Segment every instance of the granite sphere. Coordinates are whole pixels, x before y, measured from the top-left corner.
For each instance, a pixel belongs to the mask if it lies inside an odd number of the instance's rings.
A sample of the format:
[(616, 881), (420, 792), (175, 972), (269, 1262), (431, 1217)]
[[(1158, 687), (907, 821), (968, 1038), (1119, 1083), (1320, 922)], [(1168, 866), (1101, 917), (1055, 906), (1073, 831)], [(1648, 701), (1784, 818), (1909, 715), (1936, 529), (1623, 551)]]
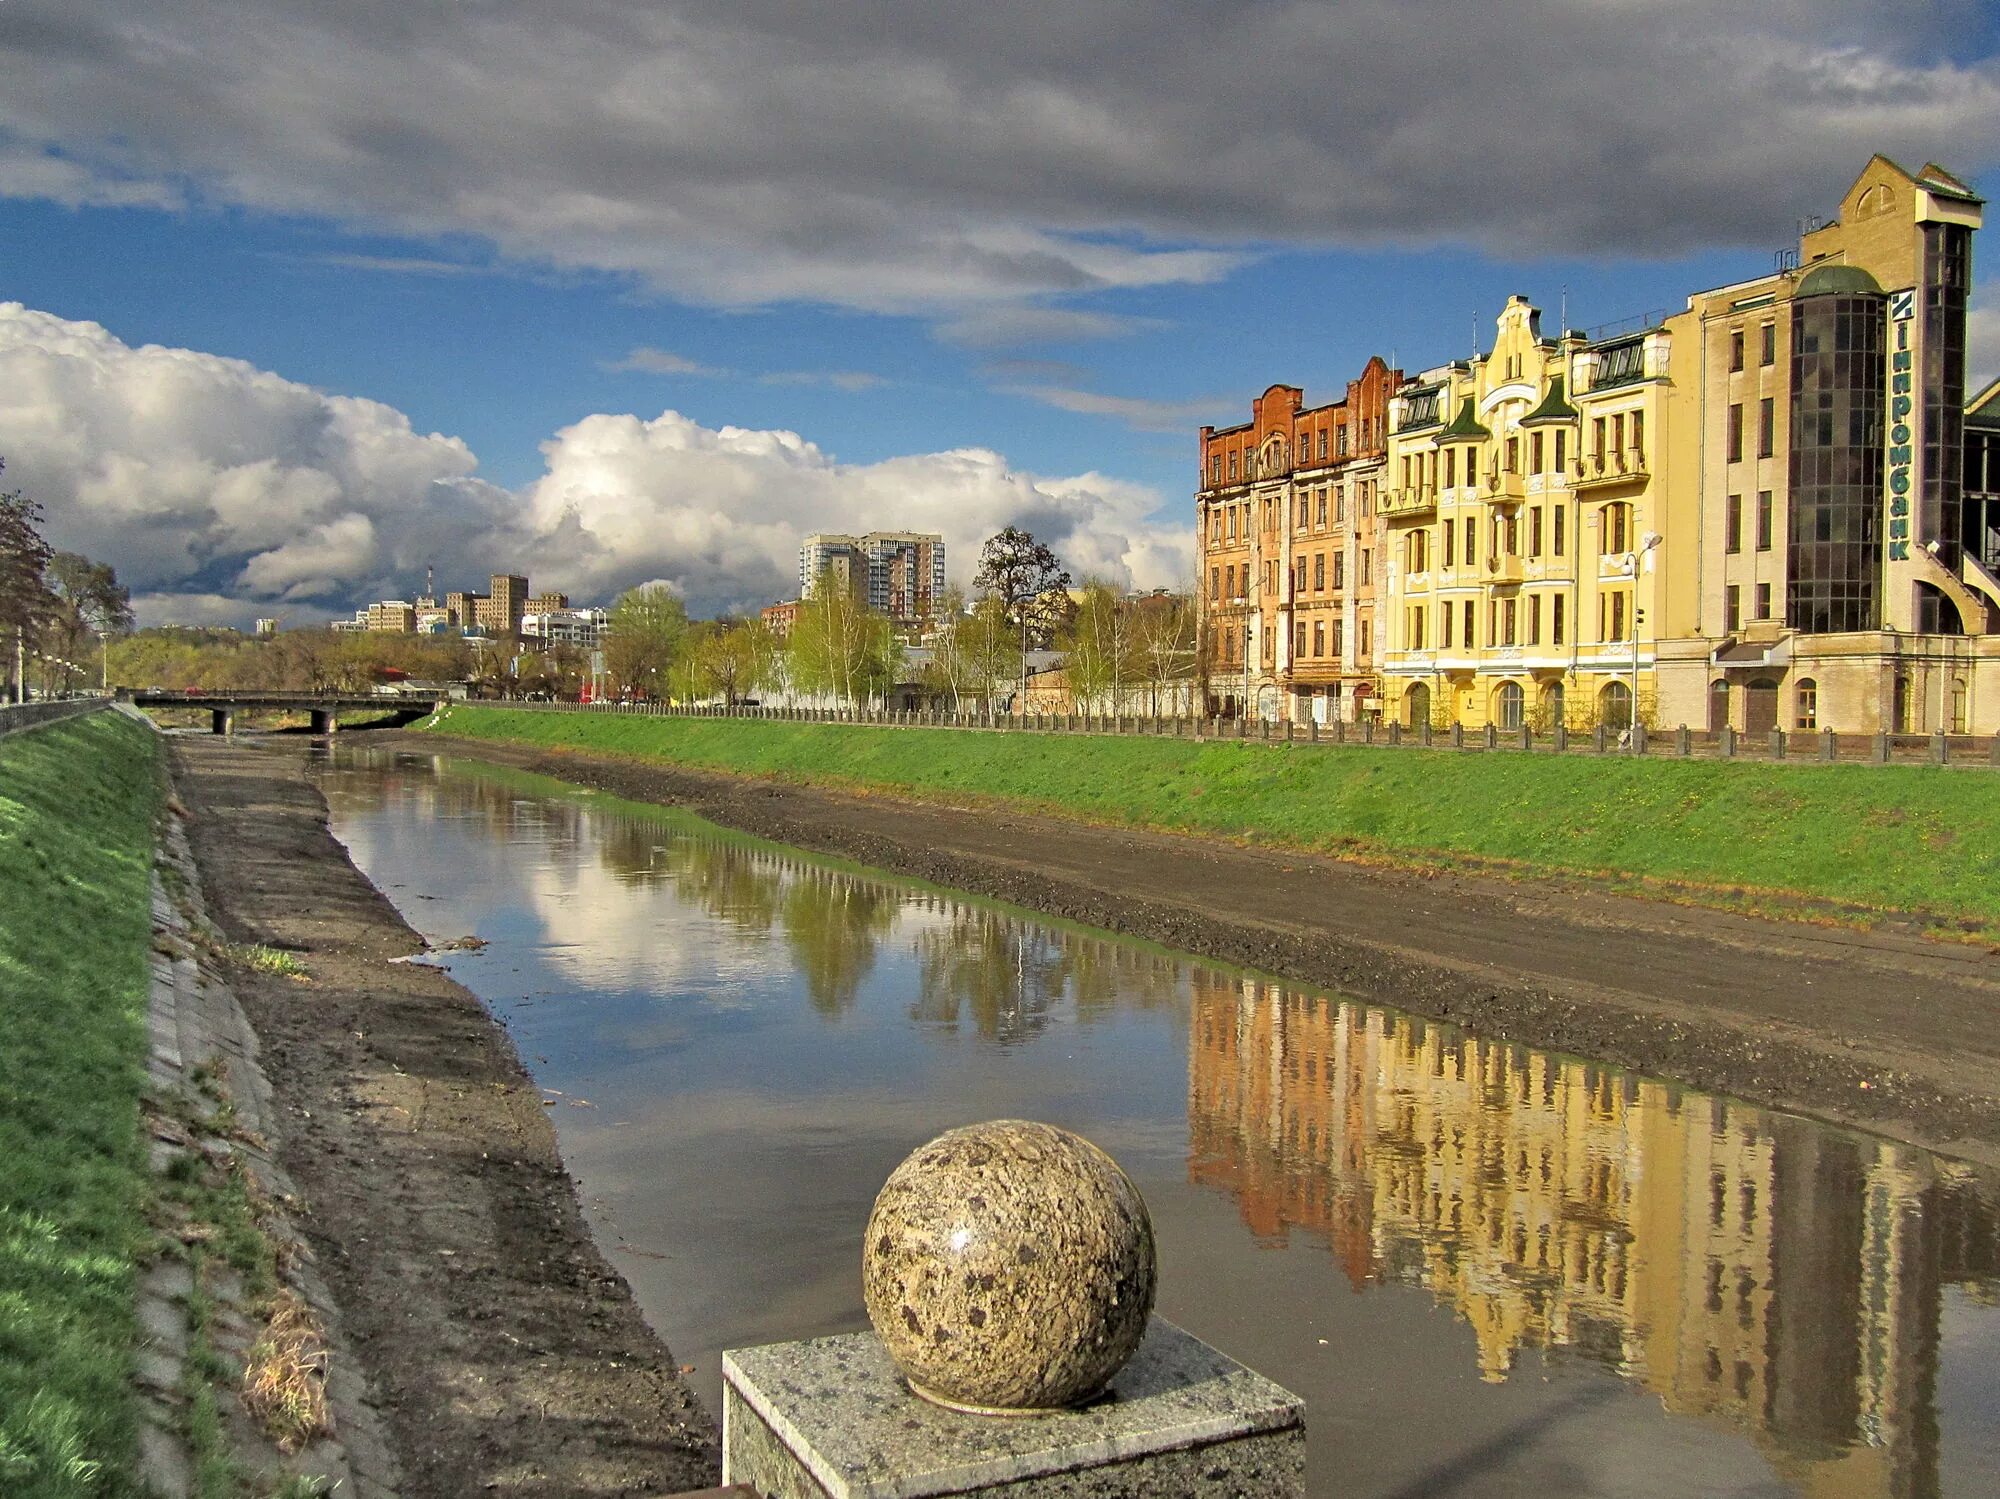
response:
[(916, 1392), (948, 1406), (1001, 1413), (1055, 1409), (1079, 1404), (1099, 1393), (1136, 1350), (1145, 1332), (1156, 1289), (1156, 1254), (1150, 1217), (1138, 1190), (1110, 1157), (1082, 1137), (1043, 1123), (1005, 1119), (951, 1130), (916, 1150), (889, 1176), (871, 1212), (863, 1252), (863, 1296), (875, 1331)]

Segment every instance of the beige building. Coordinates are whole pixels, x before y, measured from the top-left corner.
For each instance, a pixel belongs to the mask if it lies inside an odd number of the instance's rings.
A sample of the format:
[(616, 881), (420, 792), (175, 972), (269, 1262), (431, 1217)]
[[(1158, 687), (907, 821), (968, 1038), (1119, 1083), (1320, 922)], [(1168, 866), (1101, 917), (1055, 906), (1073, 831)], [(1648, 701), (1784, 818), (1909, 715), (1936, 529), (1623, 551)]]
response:
[(1835, 219), (1803, 234), (1796, 265), (1691, 297), (1687, 316), (1696, 351), (1689, 377), (1702, 406), (1695, 472), (1700, 497), (1693, 625), (1661, 650), (1661, 717), (1667, 722), (1762, 733), (1773, 728), (2000, 733), (2000, 554), (1988, 492), (1967, 488), (1968, 469), (1989, 450), (1968, 440), (1965, 341), (1972, 240), (1984, 204), (1963, 182), (1933, 164), (1913, 173), (1878, 155), (1850, 188)]
[(399, 600), (386, 600), (368, 606), (362, 620), (362, 628), (370, 632), (411, 633), (416, 629), (416, 610), (410, 602)]

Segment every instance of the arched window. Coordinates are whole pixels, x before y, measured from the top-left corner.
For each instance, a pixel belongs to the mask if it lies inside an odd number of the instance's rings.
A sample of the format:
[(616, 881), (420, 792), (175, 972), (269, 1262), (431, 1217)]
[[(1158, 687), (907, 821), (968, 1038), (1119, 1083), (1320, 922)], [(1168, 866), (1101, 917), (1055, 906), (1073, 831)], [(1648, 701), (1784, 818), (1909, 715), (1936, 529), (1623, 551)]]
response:
[(1729, 685), (1725, 679), (1718, 678), (1711, 683), (1708, 695), (1708, 728), (1711, 733), (1718, 733), (1729, 725), (1729, 712), (1730, 704)]
[(1632, 697), (1630, 688), (1623, 681), (1613, 680), (1606, 683), (1599, 693), (1599, 708), (1600, 722), (1609, 729), (1622, 732), (1631, 726), (1632, 714)]
[(1494, 719), (1502, 730), (1518, 730), (1522, 725), (1524, 713), (1524, 692), (1519, 682), (1507, 681), (1501, 683), (1494, 691)]
[(1812, 730), (1817, 728), (1817, 685), (1815, 680), (1806, 677), (1796, 684), (1796, 710), (1795, 725), (1798, 730)]
[(1968, 728), (1968, 692), (1966, 680), (1962, 677), (1952, 678), (1950, 686), (1950, 706), (1948, 731), (1954, 734), (1965, 734)]

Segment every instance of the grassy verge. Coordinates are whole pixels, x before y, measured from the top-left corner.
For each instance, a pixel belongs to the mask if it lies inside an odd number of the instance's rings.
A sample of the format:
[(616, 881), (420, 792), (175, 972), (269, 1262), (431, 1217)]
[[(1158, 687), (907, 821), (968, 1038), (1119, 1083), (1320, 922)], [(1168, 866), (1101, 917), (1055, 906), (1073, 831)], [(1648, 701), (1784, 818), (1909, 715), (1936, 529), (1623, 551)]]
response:
[(1984, 933), (2000, 929), (2000, 775), (1924, 767), (1732, 763), (1233, 743), (537, 712), (458, 705), (429, 727), (436, 732), (818, 783), (1025, 806), (1104, 822), (1224, 836), (1280, 846), (1421, 860), (1466, 859), (1656, 884), (1726, 901), (1800, 896), (1868, 911), (1917, 914), (1937, 925)]
[(154, 739), (146, 728), (118, 714), (105, 712), (0, 739), (0, 1163), (0, 1493), (25, 1499), (129, 1493), (134, 1438), (130, 1370), (134, 1344), (134, 1257), (147, 1242), (145, 1164), (137, 1127), (144, 1063), (150, 917), (148, 878), (161, 785)]

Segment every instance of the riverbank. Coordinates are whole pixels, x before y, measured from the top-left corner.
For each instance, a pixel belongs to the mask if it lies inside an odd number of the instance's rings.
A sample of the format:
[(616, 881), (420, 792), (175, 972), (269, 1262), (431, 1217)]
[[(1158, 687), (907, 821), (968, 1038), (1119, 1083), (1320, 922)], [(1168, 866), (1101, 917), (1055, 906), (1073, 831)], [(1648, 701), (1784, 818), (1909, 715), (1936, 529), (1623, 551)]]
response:
[(1990, 1165), (2000, 1165), (2000, 962), (1986, 946), (1931, 940), (1914, 931), (1865, 931), (1647, 900), (1587, 879), (1523, 878), (1445, 868), (1405, 869), (1194, 836), (1111, 828), (1031, 812), (816, 787), (533, 745), (395, 732), (369, 743), (460, 755), (547, 774), (626, 797), (675, 804), (723, 825), (1462, 1025), (1483, 1035), (1599, 1059), (1756, 1102), (1860, 1126)]
[(171, 764), (210, 913), (229, 939), (290, 955), (269, 973), (245, 967), (234, 987), (258, 1037), (284, 1135), (277, 1155), (304, 1199), (296, 1212), (378, 1403), (408, 1499), (435, 1499), (493, 1490), (515, 1495), (670, 1494), (717, 1481), (716, 1436), (673, 1361), (591, 1239), (540, 1099), (504, 1032), (472, 995), (436, 969), (394, 960), (422, 951), (423, 941), (356, 869), (327, 829), (324, 801), (303, 774), (307, 743), (275, 737), (253, 742), (191, 735), (172, 741)]
[(1233, 839), (1271, 847), (1413, 865), (1579, 876), (1690, 903), (1866, 924), (1888, 922), (2000, 942), (2000, 783), (1984, 768), (1786, 764), (1294, 745), (1145, 736), (997, 732), (694, 716), (535, 711), (455, 703), (427, 723), (428, 730), (471, 740), (537, 745), (856, 791), (968, 801), (1110, 825)]
[(136, 1408), (129, 1389), (136, 1341), (135, 1268), (148, 1243), (146, 1160), (139, 1133), (149, 983), (150, 875), (161, 784), (154, 736), (144, 726), (114, 712), (97, 713), (0, 737), (0, 1088), (0, 1346), (0, 1491), (24, 1499), (130, 1491), (136, 1455)]

